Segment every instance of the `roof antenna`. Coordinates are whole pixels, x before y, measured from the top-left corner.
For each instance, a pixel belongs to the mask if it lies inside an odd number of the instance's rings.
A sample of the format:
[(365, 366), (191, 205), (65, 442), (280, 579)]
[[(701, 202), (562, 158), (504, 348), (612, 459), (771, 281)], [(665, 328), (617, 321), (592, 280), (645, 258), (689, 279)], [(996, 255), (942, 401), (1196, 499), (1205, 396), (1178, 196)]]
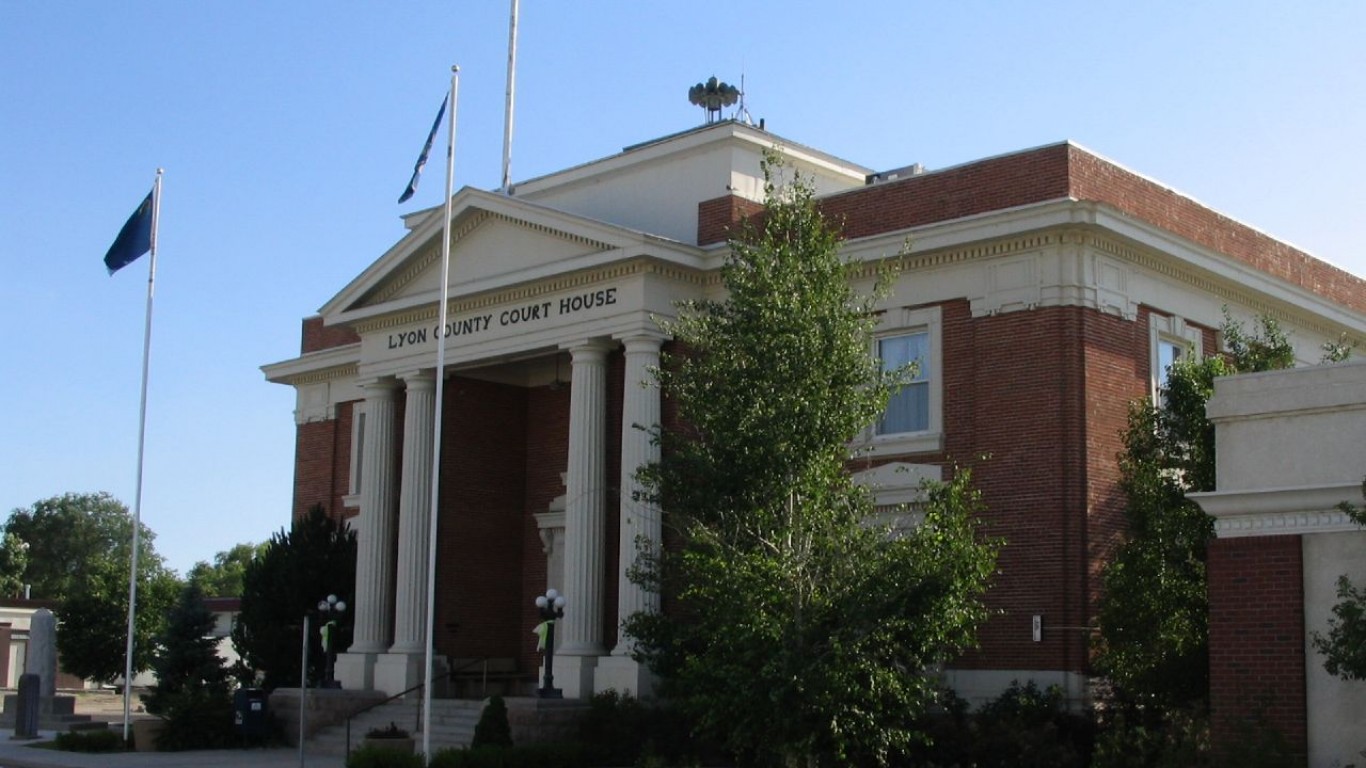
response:
[(742, 67), (741, 83), (739, 91), (739, 103), (736, 115), (737, 119), (745, 123), (746, 125), (753, 126), (754, 122), (745, 102), (745, 96), (746, 92), (745, 85), (745, 75)]

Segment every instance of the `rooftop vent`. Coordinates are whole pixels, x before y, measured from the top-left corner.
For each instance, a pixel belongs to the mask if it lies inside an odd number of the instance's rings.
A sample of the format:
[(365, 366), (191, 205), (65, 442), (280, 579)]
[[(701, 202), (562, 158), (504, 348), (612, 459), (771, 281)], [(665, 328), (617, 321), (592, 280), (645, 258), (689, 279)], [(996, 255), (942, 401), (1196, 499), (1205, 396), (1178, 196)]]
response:
[(911, 165), (871, 174), (866, 177), (865, 184), (872, 185), (889, 182), (924, 174), (926, 168), (920, 163), (915, 163)]

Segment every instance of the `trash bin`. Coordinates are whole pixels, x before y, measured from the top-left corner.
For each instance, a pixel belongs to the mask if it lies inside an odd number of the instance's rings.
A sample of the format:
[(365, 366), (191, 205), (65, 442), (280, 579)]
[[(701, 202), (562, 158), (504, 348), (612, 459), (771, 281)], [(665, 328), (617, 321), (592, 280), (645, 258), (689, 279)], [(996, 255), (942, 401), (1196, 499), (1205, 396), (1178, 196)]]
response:
[(234, 693), (234, 720), (239, 735), (250, 737), (263, 737), (269, 735), (268, 697), (261, 688), (241, 688)]

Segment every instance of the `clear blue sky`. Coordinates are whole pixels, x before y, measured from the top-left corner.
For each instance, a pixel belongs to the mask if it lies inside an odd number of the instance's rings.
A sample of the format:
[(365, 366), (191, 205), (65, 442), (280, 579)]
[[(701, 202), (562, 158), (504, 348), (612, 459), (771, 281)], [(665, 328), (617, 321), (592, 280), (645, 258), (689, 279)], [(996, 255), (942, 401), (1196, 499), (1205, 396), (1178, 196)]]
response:
[[(262, 541), (288, 522), (292, 490), (293, 390), (265, 382), (258, 366), (297, 354), (300, 323), (403, 234), (398, 214), (440, 203), (442, 169), (435, 159), (414, 201), (395, 205), (455, 63), (462, 69), (457, 146), (457, 185), (499, 186), (508, 7), (506, 1), (389, 3), (307, 0), (0, 2), (0, 318), (3, 346), (0, 514), (61, 492), (106, 490), (132, 505), (147, 258), (109, 278), (100, 260), (125, 219), (152, 185), (156, 167), (166, 168), (155, 311), (143, 518), (171, 566), (181, 571), (241, 541)], [(1366, 274), (1366, 4), (1354, 0), (1157, 2), (718, 2), (579, 2), (522, 0), (513, 178), (524, 179), (614, 153), (625, 146), (698, 125), (704, 115), (686, 101), (687, 87), (712, 75), (746, 85), (749, 110), (777, 134), (875, 168), (922, 163), (931, 169), (1068, 138), (1357, 274)]]

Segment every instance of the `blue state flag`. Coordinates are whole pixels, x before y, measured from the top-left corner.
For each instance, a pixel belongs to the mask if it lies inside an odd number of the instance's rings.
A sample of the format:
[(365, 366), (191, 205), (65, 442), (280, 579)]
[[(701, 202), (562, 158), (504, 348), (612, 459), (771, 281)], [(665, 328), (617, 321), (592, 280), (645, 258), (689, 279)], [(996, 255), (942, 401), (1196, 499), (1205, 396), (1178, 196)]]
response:
[(448, 101), (444, 96), (440, 108), (434, 121), (420, 155), (415, 165), (410, 181), (398, 200), (400, 204), (411, 198), (416, 191), (420, 175), (426, 163), (438, 130), (441, 124)]
[(103, 259), (110, 275), (139, 258), (150, 250), (153, 225), (153, 211), (154, 203), (153, 192), (149, 192), (147, 196), (125, 223)]

